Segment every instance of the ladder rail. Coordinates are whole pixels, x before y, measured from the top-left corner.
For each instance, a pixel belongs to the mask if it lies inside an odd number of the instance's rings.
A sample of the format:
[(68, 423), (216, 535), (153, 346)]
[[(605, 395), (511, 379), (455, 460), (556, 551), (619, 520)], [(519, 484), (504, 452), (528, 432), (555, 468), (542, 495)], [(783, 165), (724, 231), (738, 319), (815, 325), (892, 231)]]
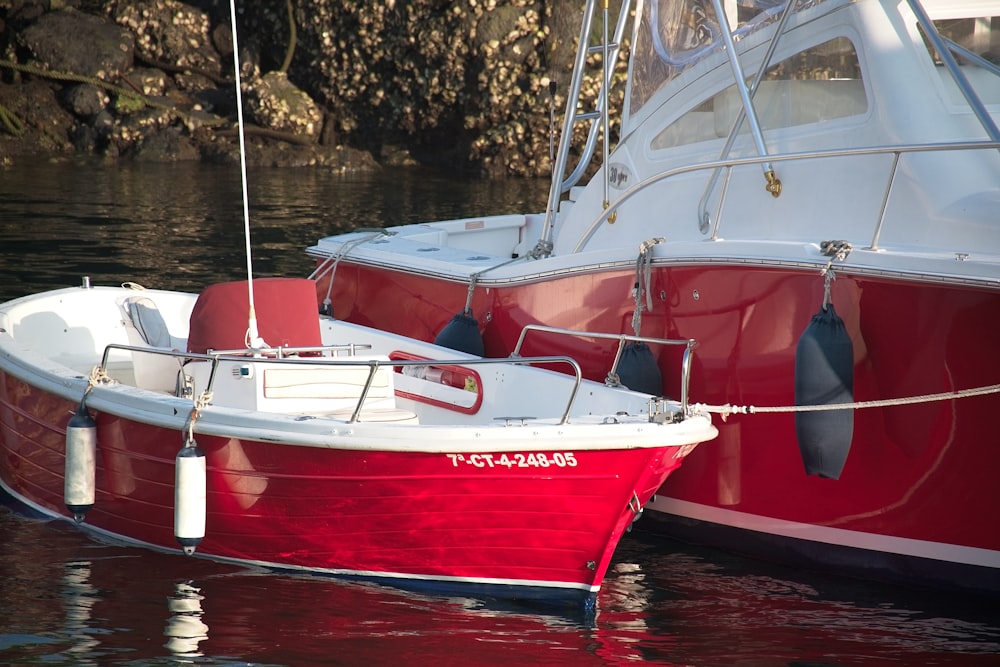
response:
[[(608, 111), (608, 90), (611, 79), (612, 63), (617, 62), (631, 4), (631, 0), (623, 0), (614, 33), (609, 44), (607, 37), (607, 10), (608, 0), (601, 0), (605, 18), (605, 28), (602, 32), (602, 44), (591, 46), (590, 35), (598, 0), (587, 0), (584, 12), (570, 87), (568, 94), (561, 134), (551, 181), (543, 228), (538, 247), (543, 248), (551, 243), (556, 213), (561, 196), (579, 182), (594, 157), (600, 128), (606, 126)], [(600, 52), (604, 54), (603, 63), (605, 70), (597, 103), (594, 111), (582, 112), (578, 111), (587, 55)], [(588, 121), (590, 126), (582, 154), (572, 172), (564, 178), (569, 159), (569, 152), (572, 142), (573, 129), (576, 123)]]
[[(603, 85), (594, 111), (581, 113), (577, 112), (578, 100), (573, 109), (574, 122), (567, 126), (570, 132), (573, 124), (587, 120), (591, 121), (586, 143), (581, 157), (572, 173), (561, 181), (561, 194), (568, 192), (583, 176), (593, 157), (596, 147), (598, 136), (598, 129), (606, 118), (608, 114), (607, 94), (611, 81), (611, 72), (613, 68), (609, 68), (606, 85)], [(628, 9), (631, 3), (625, 0), (622, 4), (615, 30), (608, 47), (605, 63), (616, 63), (620, 53), (620, 45), (624, 36), (624, 31), (627, 20)], [(603, 52), (603, 45), (589, 47), (588, 52), (592, 53)], [(561, 176), (565, 168), (565, 162), (562, 171), (556, 172)]]

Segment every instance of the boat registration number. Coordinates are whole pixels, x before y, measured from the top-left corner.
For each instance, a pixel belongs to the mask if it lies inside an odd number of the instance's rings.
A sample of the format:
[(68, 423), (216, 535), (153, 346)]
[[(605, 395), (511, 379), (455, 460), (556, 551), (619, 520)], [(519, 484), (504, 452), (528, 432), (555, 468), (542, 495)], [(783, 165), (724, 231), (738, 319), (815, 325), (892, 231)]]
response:
[(465, 465), (481, 468), (544, 468), (555, 467), (560, 468), (575, 467), (579, 464), (573, 452), (530, 453), (494, 454), (490, 453), (478, 454), (446, 454), (455, 468)]

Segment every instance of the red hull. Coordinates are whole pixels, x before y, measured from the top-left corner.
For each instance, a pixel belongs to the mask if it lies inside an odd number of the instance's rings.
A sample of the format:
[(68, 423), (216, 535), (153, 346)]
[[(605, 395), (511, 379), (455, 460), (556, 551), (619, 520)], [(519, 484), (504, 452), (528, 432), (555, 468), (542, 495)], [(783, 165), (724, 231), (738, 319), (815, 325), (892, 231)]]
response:
[[(698, 449), (660, 491), (652, 507), (698, 520), (802, 541), (813, 560), (824, 560), (813, 547), (823, 543), (968, 567), (972, 587), (1000, 591), (1000, 490), (994, 479), (1000, 464), (995, 428), (996, 396), (989, 396), (856, 411), (852, 446), (842, 477), (836, 481), (805, 475), (790, 413), (733, 416), (719, 425), (719, 440)], [(652, 311), (642, 315), (643, 336), (697, 339), (690, 399), (712, 405), (793, 406), (796, 342), (823, 300), (823, 282), (814, 270), (712, 266), (655, 268), (650, 291), (656, 297)], [(1000, 379), (1000, 350), (994, 340), (1000, 325), (1000, 294), (993, 290), (850, 275), (842, 270), (833, 286), (832, 299), (850, 334), (854, 348), (854, 396), (857, 401), (900, 398), (993, 385)], [(534, 323), (590, 331), (631, 333), (633, 271), (625, 270), (554, 277), (536, 284), (480, 285), (472, 309), (480, 321), (488, 357), (508, 355), (524, 325)], [(468, 285), (344, 263), (338, 269), (333, 301), (337, 317), (431, 340), (465, 301)], [(523, 354), (572, 354), (591, 379), (604, 379), (613, 357), (613, 348), (532, 333)], [(664, 378), (676, 378), (679, 359), (671, 349), (656, 354)], [(703, 541), (723, 543), (705, 532)], [(383, 294), (399, 294), (406, 298), (384, 299)], [(677, 397), (676, 386), (664, 390)]]
[[(207, 532), (197, 554), (217, 559), (388, 580), (404, 586), (497, 588), (514, 597), (585, 598), (597, 591), (618, 540), (635, 517), (629, 501), (634, 495), (643, 504), (681, 460), (674, 447), (549, 454), (543, 466), (538, 452), (497, 454), (512, 465), (480, 466), (457, 461), (454, 454), (353, 451), (297, 446), (197, 435), (208, 466)], [(180, 433), (98, 413), (97, 498), (83, 525), (110, 537), (176, 551), (173, 529), (175, 455), (183, 442)], [(63, 503), (65, 427), (74, 405), (36, 389), (10, 375), (0, 374), (0, 415), (3, 439), (2, 482), (9, 492), (46, 513), (70, 517)]]

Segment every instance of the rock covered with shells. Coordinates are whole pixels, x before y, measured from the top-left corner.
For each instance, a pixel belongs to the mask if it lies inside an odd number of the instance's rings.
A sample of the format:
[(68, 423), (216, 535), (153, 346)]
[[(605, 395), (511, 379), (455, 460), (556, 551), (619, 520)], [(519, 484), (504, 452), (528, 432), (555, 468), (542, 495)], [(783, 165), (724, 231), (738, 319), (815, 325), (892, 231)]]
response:
[(323, 114), (319, 106), (305, 93), (290, 82), (284, 72), (274, 71), (253, 79), (246, 85), (246, 104), (251, 116), (258, 125), (278, 131), (286, 132), (312, 140), (317, 140), (322, 128)]
[[(341, 0), (261, 0), (237, 3), (243, 101), (250, 161), (261, 164), (326, 165), (341, 168), (370, 168), (375, 160), (446, 165), (489, 175), (543, 176), (550, 172), (551, 114), (560, 123), (582, 6), (578, 0), (421, 0), (348, 3)], [(145, 159), (236, 160), (232, 38), (227, 0), (67, 0), (14, 0), (0, 5), (0, 109), (29, 122), (0, 124), (0, 157), (30, 152), (23, 147), (43, 144), (48, 152), (88, 152)], [(582, 93), (594, 103), (600, 79), (599, 54)], [(576, 128), (573, 143), (582, 145), (586, 132)]]
[(222, 76), (223, 70), (222, 59), (210, 37), (211, 24), (208, 14), (201, 10), (176, 0), (134, 0), (110, 6), (110, 15), (115, 23), (128, 29), (135, 35), (137, 53), (147, 62), (168, 64), (184, 72), (214, 76)]

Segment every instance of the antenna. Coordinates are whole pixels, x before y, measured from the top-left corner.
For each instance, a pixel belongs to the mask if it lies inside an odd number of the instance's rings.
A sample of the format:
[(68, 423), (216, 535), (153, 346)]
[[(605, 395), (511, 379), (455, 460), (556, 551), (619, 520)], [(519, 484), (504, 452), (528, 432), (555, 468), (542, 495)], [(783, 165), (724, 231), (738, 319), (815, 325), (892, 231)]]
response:
[(230, 0), (234, 68), (236, 88), (236, 101), (238, 120), (238, 133), (239, 139), (245, 246), (249, 308), (248, 317), (247, 346), (251, 349), (260, 349), (267, 346), (260, 336), (257, 325), (255, 308), (248, 199), (247, 172), (246, 164), (242, 97), (241, 90), (241, 73), (237, 29), (235, 0)]

